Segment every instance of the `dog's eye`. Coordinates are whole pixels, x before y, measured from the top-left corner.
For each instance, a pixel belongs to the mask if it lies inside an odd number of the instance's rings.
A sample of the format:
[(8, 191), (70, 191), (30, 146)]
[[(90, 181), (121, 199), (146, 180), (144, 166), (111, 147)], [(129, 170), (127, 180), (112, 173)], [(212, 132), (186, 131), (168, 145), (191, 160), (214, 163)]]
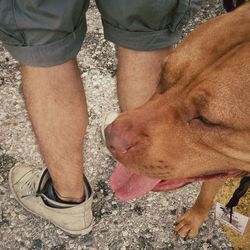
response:
[(200, 115), (200, 116), (193, 118), (194, 119), (200, 122), (204, 125), (208, 127), (216, 127), (221, 125), (218, 123), (213, 122), (209, 120), (205, 117)]

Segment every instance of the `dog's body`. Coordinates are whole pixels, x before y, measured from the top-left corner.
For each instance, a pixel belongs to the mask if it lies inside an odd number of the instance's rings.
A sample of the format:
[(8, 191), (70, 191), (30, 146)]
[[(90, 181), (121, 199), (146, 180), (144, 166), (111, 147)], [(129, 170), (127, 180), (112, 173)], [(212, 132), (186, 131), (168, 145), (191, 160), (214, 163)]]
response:
[[(158, 91), (145, 105), (132, 111), (123, 113), (106, 129), (106, 143), (114, 157), (132, 171), (137, 174), (165, 180), (206, 176), (210, 177), (214, 175), (231, 171), (250, 172), (250, 3), (246, 3), (234, 12), (214, 18), (196, 29), (165, 60)], [(206, 218), (213, 203), (214, 197), (224, 180), (210, 180), (203, 184), (200, 194), (194, 206), (179, 219), (177, 226), (177, 232), (182, 236), (197, 234), (199, 228)]]

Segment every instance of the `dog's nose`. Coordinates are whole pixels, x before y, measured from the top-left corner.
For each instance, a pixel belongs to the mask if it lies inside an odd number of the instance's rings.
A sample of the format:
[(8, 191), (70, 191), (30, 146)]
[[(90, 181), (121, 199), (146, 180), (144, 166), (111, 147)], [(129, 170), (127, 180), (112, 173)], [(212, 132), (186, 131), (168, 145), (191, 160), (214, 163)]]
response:
[(137, 139), (130, 131), (126, 131), (126, 129), (119, 129), (112, 123), (106, 127), (104, 133), (105, 133), (106, 143), (107, 148), (109, 149), (114, 156), (117, 154), (124, 154), (128, 152), (128, 150), (135, 146), (137, 143)]

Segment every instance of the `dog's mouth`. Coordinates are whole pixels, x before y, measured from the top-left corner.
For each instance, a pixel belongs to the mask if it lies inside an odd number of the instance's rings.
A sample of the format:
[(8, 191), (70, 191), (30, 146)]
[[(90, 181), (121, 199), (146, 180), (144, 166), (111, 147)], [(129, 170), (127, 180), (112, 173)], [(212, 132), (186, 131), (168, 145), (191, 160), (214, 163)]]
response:
[[(218, 172), (214, 173), (206, 174), (199, 176), (183, 178), (177, 179), (180, 180), (186, 180), (192, 182), (204, 181), (208, 181), (214, 179), (228, 178), (237, 176), (241, 173), (243, 173), (240, 171), (227, 171), (223, 172)], [(172, 181), (170, 180), (162, 180), (165, 181)]]
[(202, 175), (197, 177), (190, 177), (186, 179), (188, 179), (196, 181), (207, 181), (212, 179), (216, 179), (230, 177), (233, 175), (234, 176), (235, 171), (231, 171), (227, 172), (223, 172), (211, 174)]
[(157, 192), (162, 191), (166, 191), (184, 186), (190, 183), (200, 181), (202, 182), (214, 179), (222, 179), (232, 177), (242, 176), (247, 173), (240, 171), (233, 171), (218, 173), (216, 173), (194, 177), (183, 178), (172, 180), (165, 180), (157, 179), (145, 176), (141, 176), (131, 172), (126, 168), (122, 164), (118, 163), (110, 179), (110, 184), (115, 194), (118, 199), (126, 201), (140, 196), (145, 194), (151, 191), (155, 191)]

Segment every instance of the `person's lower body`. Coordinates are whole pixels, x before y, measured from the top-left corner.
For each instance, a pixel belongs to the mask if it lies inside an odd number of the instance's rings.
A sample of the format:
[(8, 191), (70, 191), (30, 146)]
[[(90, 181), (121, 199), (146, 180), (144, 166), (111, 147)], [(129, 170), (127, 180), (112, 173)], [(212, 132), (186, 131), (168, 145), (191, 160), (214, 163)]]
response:
[[(89, 2), (77, 0), (71, 1), (39, 1), (10, 1), (6, 0), (1, 4), (0, 12), (8, 10), (11, 15), (0, 15), (0, 38), (13, 56), (20, 61), (22, 66), (23, 88), (26, 104), (43, 159), (48, 169), (34, 169), (24, 166), (17, 166), (11, 170), (9, 179), (12, 192), (21, 205), (28, 210), (49, 220), (64, 230), (72, 234), (87, 234), (92, 228), (92, 214), (91, 209), (92, 197), (92, 190), (83, 174), (83, 154), (82, 149), (87, 123), (87, 113), (85, 97), (75, 57), (80, 49), (86, 30), (85, 12)], [(188, 17), (199, 1), (165, 1), (119, 0), (97, 0), (97, 4), (102, 16), (105, 38), (117, 45), (118, 67), (117, 81), (119, 102), (122, 111), (132, 109), (141, 105), (148, 100), (155, 90), (157, 85), (163, 59), (169, 52), (171, 47), (179, 40), (180, 36), (177, 30)], [(70, 222), (73, 213), (78, 213), (80, 220), (75, 224)], [(62, 221), (62, 216), (68, 217)]]
[(88, 1), (63, 1), (19, 1), (11, 2), (6, 0), (0, 7), (0, 12), (8, 10), (10, 15), (0, 15), (0, 30), (5, 32), (0, 32), (0, 38), (13, 56), (21, 62), (22, 86), (26, 105), (42, 157), (47, 168), (42, 169), (26, 166), (16, 166), (9, 172), (9, 182), (12, 193), (19, 203), (26, 209), (34, 214), (42, 216), (70, 234), (85, 234), (91, 231), (93, 222), (92, 210), (91, 206), (93, 198), (91, 187), (83, 173), (83, 143), (88, 120), (85, 96), (77, 63), (75, 58), (81, 46), (86, 30), (85, 12), (88, 6)]

